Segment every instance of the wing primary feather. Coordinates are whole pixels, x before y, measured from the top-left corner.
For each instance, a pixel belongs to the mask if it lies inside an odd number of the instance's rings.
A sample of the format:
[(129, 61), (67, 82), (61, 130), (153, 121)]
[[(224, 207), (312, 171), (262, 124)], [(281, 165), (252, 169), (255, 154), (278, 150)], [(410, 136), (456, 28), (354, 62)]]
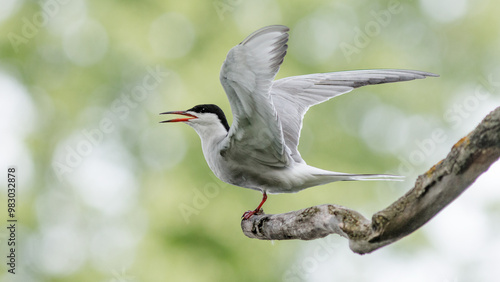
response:
[(280, 105), (277, 109), (278, 116), (280, 117), (282, 129), (286, 137), (285, 140), (287, 147), (291, 150), (292, 158), (298, 162), (303, 162), (297, 148), (299, 141), (303, 118), (307, 110), (312, 106), (318, 104), (362, 86), (420, 79), (427, 77), (435, 77), (439, 75), (427, 72), (410, 70), (384, 69), (377, 70), (365, 70), (343, 71), (338, 72), (314, 74), (284, 78), (274, 82), (271, 89), (271, 94), (274, 101)]
[(257, 164), (275, 167), (284, 167), (290, 163), (289, 151), (286, 147), (280, 120), (270, 93), (272, 83), (286, 54), (288, 38), (288, 28), (284, 26), (269, 26), (261, 29), (251, 34), (238, 45), (230, 50), (221, 69), (220, 79), (229, 100), (233, 114), (233, 124), (228, 134), (227, 143), (223, 145), (225, 156), (240, 159), (244, 159)]

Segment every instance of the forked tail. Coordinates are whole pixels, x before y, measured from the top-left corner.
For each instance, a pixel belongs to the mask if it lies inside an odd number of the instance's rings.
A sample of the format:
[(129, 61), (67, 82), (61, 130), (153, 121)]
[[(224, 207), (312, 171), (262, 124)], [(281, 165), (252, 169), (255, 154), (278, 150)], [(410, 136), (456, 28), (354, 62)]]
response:
[(403, 181), (405, 177), (403, 176), (394, 175), (380, 174), (345, 174), (341, 173), (339, 174), (333, 175), (329, 174), (329, 176), (342, 178), (337, 181), (372, 181), (370, 180), (379, 181)]
[(314, 168), (316, 171), (312, 174), (316, 179), (318, 181), (322, 184), (339, 181), (403, 181), (405, 177), (403, 176), (383, 174), (353, 174), (347, 173), (335, 172)]
[(405, 177), (403, 176), (392, 175), (384, 174), (354, 174), (337, 172), (329, 171), (310, 166), (307, 166), (306, 170), (310, 172), (308, 179), (302, 185), (298, 185), (303, 189), (314, 186), (321, 185), (333, 182), (340, 181), (403, 181)]

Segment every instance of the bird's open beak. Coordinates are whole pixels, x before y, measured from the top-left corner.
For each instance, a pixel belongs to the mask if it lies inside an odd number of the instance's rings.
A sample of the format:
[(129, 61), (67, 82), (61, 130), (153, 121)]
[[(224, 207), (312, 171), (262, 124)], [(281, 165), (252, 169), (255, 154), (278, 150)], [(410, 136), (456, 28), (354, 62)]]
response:
[(197, 118), (197, 117), (188, 113), (184, 111), (172, 111), (168, 112), (160, 113), (161, 114), (176, 114), (180, 115), (187, 116), (187, 118), (180, 118), (163, 121), (159, 122), (161, 123), (176, 122), (185, 122), (191, 120), (189, 119), (193, 119)]

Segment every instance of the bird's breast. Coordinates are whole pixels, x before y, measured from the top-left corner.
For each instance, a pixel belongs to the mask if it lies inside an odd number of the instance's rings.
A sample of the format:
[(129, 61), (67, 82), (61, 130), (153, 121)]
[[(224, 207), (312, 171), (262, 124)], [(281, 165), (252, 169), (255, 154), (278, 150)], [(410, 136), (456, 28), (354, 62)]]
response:
[(210, 168), (219, 179), (227, 183), (237, 186), (262, 191), (266, 191), (270, 193), (278, 193), (284, 191), (292, 191), (294, 186), (299, 185), (304, 181), (299, 178), (292, 176), (293, 172), (290, 168), (279, 168), (271, 167), (255, 163), (250, 165), (246, 162), (240, 163), (226, 160), (222, 158), (220, 160), (209, 164)]
[(221, 148), (213, 146), (203, 146), (204, 155), (208, 165), (215, 175), (221, 180), (232, 185), (272, 193), (294, 192), (299, 191), (295, 188), (303, 186), (309, 176), (304, 174), (297, 167), (295, 163), (285, 167), (274, 167), (263, 164), (252, 158), (240, 156), (236, 157), (230, 154), (220, 154)]

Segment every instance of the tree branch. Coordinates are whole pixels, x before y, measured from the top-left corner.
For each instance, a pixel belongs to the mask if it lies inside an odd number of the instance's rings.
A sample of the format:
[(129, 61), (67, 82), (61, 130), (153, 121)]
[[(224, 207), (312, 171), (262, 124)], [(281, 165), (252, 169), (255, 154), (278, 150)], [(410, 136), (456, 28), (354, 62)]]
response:
[(403, 196), (385, 209), (374, 214), (371, 221), (364, 217), (360, 213), (341, 206), (329, 204), (321, 205), (282, 214), (257, 214), (246, 220), (242, 220), (241, 225), (244, 234), (250, 238), (265, 240), (284, 240), (293, 239), (310, 240), (324, 237), (330, 234), (336, 234), (349, 239), (349, 244), (352, 251), (361, 254), (368, 253), (399, 240), (419, 228), (460, 195), (465, 190), (500, 157), (500, 107), (485, 117), (483, 121), (470, 133), (455, 144), (445, 159), (439, 162), (426, 172), (418, 177), (414, 187)]

